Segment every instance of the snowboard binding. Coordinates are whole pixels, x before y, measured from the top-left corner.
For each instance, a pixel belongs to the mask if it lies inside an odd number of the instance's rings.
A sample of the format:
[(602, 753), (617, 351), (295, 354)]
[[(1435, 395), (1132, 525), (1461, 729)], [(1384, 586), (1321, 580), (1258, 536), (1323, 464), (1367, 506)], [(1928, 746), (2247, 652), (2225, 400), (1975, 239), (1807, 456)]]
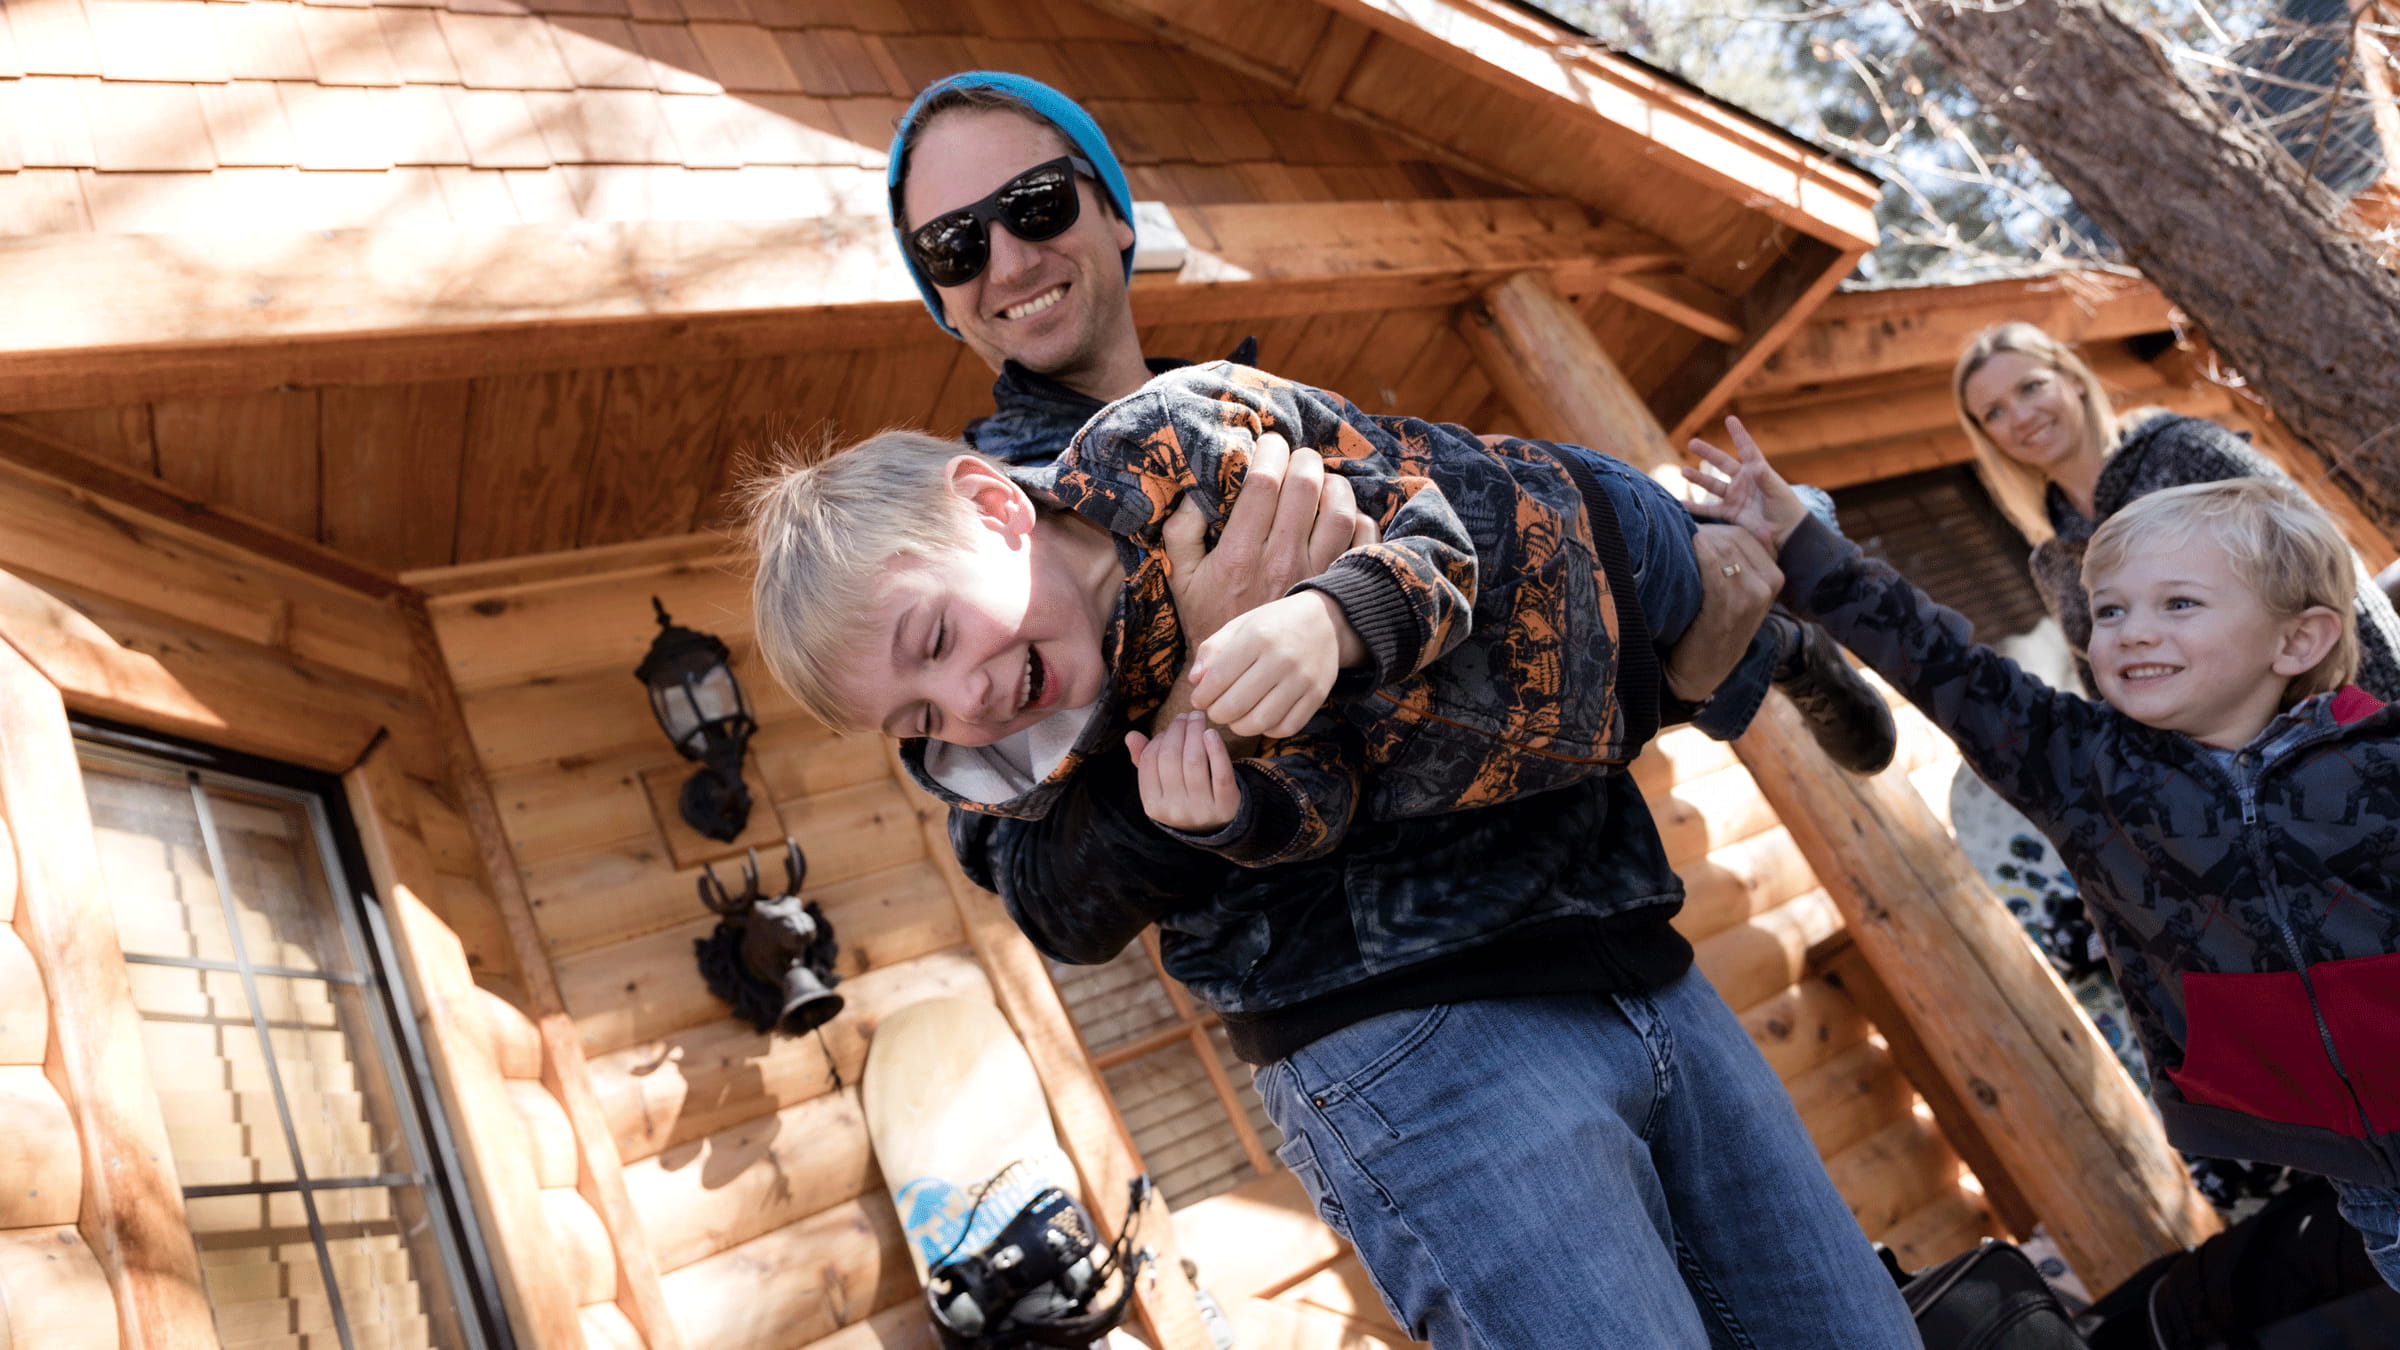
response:
[[(1153, 1254), (1132, 1244), (1151, 1181), (1144, 1174), (1131, 1182), (1127, 1214), (1116, 1243), (1102, 1248), (1089, 1213), (1058, 1187), (1044, 1187), (979, 1250), (960, 1257), (955, 1248), (927, 1272), (927, 1297), (940, 1344), (947, 1350), (1013, 1350), (1030, 1345), (1082, 1349), (1121, 1323), (1129, 1309), (1136, 1276)], [(981, 1188), (985, 1197), (997, 1190), (1013, 1165)], [(1115, 1295), (1101, 1302), (1114, 1276)], [(975, 1231), (971, 1210), (965, 1232)]]

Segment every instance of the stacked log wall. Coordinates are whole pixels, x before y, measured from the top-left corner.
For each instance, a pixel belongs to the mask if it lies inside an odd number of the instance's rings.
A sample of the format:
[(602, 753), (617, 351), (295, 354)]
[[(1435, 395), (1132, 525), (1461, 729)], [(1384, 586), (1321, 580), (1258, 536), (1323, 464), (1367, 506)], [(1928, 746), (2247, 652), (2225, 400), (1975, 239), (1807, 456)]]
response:
[[(947, 881), (929, 857), (916, 808), (893, 777), (879, 738), (835, 735), (799, 711), (757, 664), (750, 642), (746, 587), (705, 540), (681, 549), (695, 556), (568, 563), (546, 578), (534, 566), (423, 579), (461, 705), (524, 879), (542, 945), (575, 1024), (631, 1197), (686, 1344), (776, 1350), (914, 1327), (915, 1279), (869, 1146), (857, 1090), (871, 1029), (885, 1012), (926, 997), (994, 997), (990, 980), (969, 950)], [(764, 885), (780, 884), (787, 833), (806, 856), (805, 894), (821, 903), (839, 938), (844, 1011), (817, 1036), (768, 1038), (732, 1017), (699, 977), (692, 946), (717, 923), (696, 895), (704, 866), (738, 890), (745, 849), (757, 846)], [(659, 731), (634, 671), (654, 633), (652, 595), (680, 622), (728, 641), (761, 725), (751, 743), (752, 821), (734, 846), (703, 839), (676, 818), (673, 794), (690, 771)], [(551, 1156), (543, 1195), (573, 1194), (563, 1158)], [(543, 1114), (540, 1096), (514, 1080), (511, 1092)], [(616, 1344), (587, 1325), (593, 1343)], [(532, 1130), (555, 1137), (559, 1121)]]
[[(457, 978), (448, 998), (419, 978), (414, 992), (435, 1059), (499, 1063), (496, 1029), (522, 1016), (519, 974), (409, 665), (407, 629), (391, 597), (344, 584), (359, 574), (328, 557), (319, 568), (304, 545), (272, 559), (38, 472), (0, 463), (0, 635), (61, 691), (67, 709), (352, 778), (352, 812), (369, 847), (374, 883), (403, 917), (401, 938), (413, 956), (445, 949)], [(72, 1175), (0, 1202), (0, 1226), (12, 1231), (0, 1278), (18, 1346), (83, 1345), (100, 1324), (70, 1287), (101, 1266), (84, 1267), (52, 1210), (76, 1191)], [(46, 979), (14, 932), (0, 931), (0, 1091), (6, 1134), (44, 1164), (57, 1157), (67, 1113), (35, 1085), (45, 1053), (56, 1059), (57, 1035), (44, 1021)], [(535, 1160), (502, 1118), (454, 1095), (453, 1065), (436, 1064), (470, 1167), (486, 1179), (533, 1174)], [(404, 836), (413, 869), (403, 886), (394, 878), (389, 842)], [(494, 1190), (471, 1183), (468, 1197), (495, 1228)], [(370, 759), (381, 786), (374, 794), (355, 790)], [(494, 1245), (503, 1267), (524, 1243)], [(508, 1295), (541, 1298), (539, 1280)], [(66, 1281), (38, 1295), (26, 1281)]]
[(123, 1343), (115, 1315), (102, 1312), (113, 1304), (110, 1280), (79, 1226), (84, 1188), (79, 1136), (62, 1078), (44, 1066), (56, 1063), (46, 974), (25, 938), (13, 820), (0, 821), (0, 895), (0, 1156), (8, 1157), (11, 1184), (0, 1190), (0, 1350), (114, 1350)]

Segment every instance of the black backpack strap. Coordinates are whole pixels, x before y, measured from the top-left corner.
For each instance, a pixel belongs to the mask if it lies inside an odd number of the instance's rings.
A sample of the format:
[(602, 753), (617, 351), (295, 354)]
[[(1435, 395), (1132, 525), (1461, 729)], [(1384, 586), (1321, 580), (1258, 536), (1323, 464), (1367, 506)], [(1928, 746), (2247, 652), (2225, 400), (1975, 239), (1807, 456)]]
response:
[(1618, 621), (1616, 692), (1625, 727), (1625, 755), (1629, 761), (1658, 731), (1662, 676), (1636, 586), (1634, 572), (1618, 517), (1607, 493), (1589, 467), (1573, 452), (1562, 448), (1554, 453), (1585, 500), (1594, 552), (1609, 585)]

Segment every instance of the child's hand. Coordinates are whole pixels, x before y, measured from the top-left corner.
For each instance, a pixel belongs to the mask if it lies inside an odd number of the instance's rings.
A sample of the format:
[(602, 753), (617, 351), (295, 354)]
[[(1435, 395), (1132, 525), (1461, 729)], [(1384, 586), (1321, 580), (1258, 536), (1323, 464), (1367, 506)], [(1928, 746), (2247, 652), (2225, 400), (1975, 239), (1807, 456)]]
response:
[(1214, 722), (1242, 735), (1290, 736), (1300, 731), (1324, 703), (1343, 665), (1364, 662), (1365, 647), (1331, 598), (1318, 591), (1304, 591), (1268, 603), (1234, 617), (1198, 647), (1190, 666), (1194, 705)]
[(1160, 825), (1194, 834), (1209, 834), (1229, 824), (1239, 812), (1240, 792), (1224, 739), (1196, 712), (1175, 717), (1154, 740), (1129, 730), (1125, 742), (1136, 760), (1139, 792), (1146, 813)]
[(1738, 453), (1731, 456), (1697, 437), (1689, 442), (1690, 451), (1704, 463), (1687, 474), (1688, 480), (1715, 499), (1692, 504), (1695, 512), (1747, 529), (1774, 554), (1808, 514), (1806, 506), (1772, 467), (1737, 418), (1727, 417), (1725, 425)]

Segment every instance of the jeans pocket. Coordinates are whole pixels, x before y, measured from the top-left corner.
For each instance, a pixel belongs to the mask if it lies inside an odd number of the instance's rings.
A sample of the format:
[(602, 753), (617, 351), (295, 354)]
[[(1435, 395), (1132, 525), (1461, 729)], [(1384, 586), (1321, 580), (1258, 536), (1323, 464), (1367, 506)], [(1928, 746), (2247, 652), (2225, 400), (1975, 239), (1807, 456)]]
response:
[(1351, 1240), (1345, 1211), (1330, 1186), (1309, 1142), (1303, 1133), (1288, 1133), (1276, 1151), (1278, 1159), (1297, 1178), (1314, 1205), (1320, 1218), (1347, 1242)]

